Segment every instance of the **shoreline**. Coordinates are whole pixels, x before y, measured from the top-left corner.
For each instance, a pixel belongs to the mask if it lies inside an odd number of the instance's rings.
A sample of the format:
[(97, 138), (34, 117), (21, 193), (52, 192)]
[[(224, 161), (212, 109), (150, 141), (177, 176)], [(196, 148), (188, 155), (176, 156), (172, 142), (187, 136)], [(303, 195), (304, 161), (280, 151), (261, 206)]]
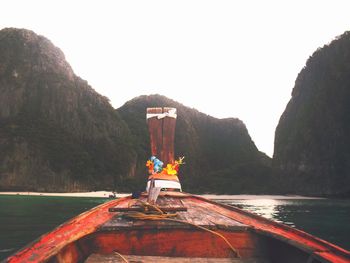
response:
[(291, 200), (310, 199), (326, 199), (328, 198), (320, 197), (315, 197), (296, 195), (256, 195), (250, 194), (230, 195), (222, 195), (208, 194), (204, 194), (199, 196), (213, 200), (232, 200), (230, 199), (239, 200), (262, 199), (284, 200)]
[[(205, 194), (197, 195), (205, 198), (213, 200), (231, 200), (233, 199), (238, 200), (261, 199), (271, 199), (278, 200), (276, 199), (287, 200), (310, 199), (327, 199), (322, 197), (314, 197), (295, 195), (251, 195), (247, 194), (235, 195), (225, 195)], [(68, 197), (90, 197), (109, 198), (110, 195), (113, 195), (113, 192), (109, 191), (82, 192), (68, 193), (58, 193), (36, 192), (15, 192), (0, 192), (0, 195), (9, 195), (32, 196), (45, 196)], [(119, 198), (131, 195), (131, 193), (116, 193), (115, 197)]]
[[(109, 198), (110, 195), (113, 195), (113, 192), (109, 191), (105, 191), (85, 192), (81, 192), (61, 193), (57, 193), (37, 192), (15, 192), (11, 191), (13, 192), (0, 192), (0, 195), (10, 195), (31, 196), (46, 196), (67, 197), (92, 197)], [(124, 197), (130, 195), (129, 193), (119, 193), (114, 196), (119, 197), (117, 198)]]

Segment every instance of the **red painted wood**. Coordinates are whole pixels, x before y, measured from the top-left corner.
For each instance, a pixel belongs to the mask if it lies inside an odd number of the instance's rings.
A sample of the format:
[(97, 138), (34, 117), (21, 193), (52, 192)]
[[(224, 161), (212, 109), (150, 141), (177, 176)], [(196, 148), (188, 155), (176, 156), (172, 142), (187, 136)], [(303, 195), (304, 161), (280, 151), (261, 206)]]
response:
[[(136, 231), (138, 230), (112, 232), (106, 233), (98, 233), (88, 236), (80, 242), (91, 247), (94, 253), (110, 254), (116, 251), (121, 254), (130, 255), (170, 256), (183, 257), (219, 257), (217, 258), (233, 257), (234, 255), (228, 246), (221, 238), (202, 230), (190, 229), (170, 229), (162, 230), (152, 229), (154, 230)], [(263, 253), (261, 241), (252, 234), (248, 232), (231, 232), (217, 231), (226, 237), (234, 247), (240, 251), (242, 258), (248, 258), (264, 254)]]
[(129, 198), (123, 198), (111, 201), (107, 203), (103, 204), (80, 215), (53, 230), (53, 231), (42, 236), (37, 240), (22, 249), (14, 255), (9, 257), (6, 261), (11, 263), (20, 262), (42, 262), (46, 261), (51, 257), (56, 254), (69, 244), (83, 237), (84, 236), (95, 232), (98, 227), (107, 221), (111, 219), (115, 214), (108, 212), (108, 209), (122, 203), (126, 203), (126, 206), (130, 200)]
[[(148, 126), (150, 138), (151, 148), (151, 154), (158, 157), (164, 164), (164, 168), (168, 163), (174, 163), (174, 142), (175, 134), (176, 118), (166, 116), (159, 119), (159, 118), (155, 116), (147, 119)], [(147, 114), (155, 114), (168, 113), (174, 108), (163, 107), (165, 108), (147, 108)]]
[[(198, 196), (194, 198), (189, 198), (189, 200), (205, 208), (206, 209), (213, 210), (221, 214), (229, 217), (241, 223), (252, 226), (255, 231), (278, 239), (278, 240), (291, 241), (298, 247), (303, 250), (304, 250), (321, 255), (331, 255), (335, 260), (334, 262), (346, 262), (350, 263), (350, 252), (333, 244), (297, 229), (289, 227), (286, 225), (275, 222), (262, 217), (234, 207), (214, 202)], [(190, 205), (187, 201), (186, 206)]]
[(338, 263), (349, 263), (350, 261), (350, 260), (345, 258), (341, 258), (333, 253), (329, 252), (315, 252), (315, 253), (319, 258), (328, 260), (329, 262)]
[[(128, 254), (190, 256), (200, 257), (204, 256), (225, 257), (230, 253), (226, 244), (215, 235), (193, 228), (177, 228), (173, 225), (169, 228), (160, 228), (156, 226), (164, 227), (164, 221), (153, 221), (153, 225), (149, 224), (142, 230), (143, 225), (135, 222), (125, 226), (124, 230), (120, 229), (116, 232), (106, 230), (102, 232), (97, 232), (99, 228), (107, 222), (111, 222), (112, 218), (115, 214), (107, 211), (112, 207), (128, 207), (133, 205), (136, 201), (129, 198), (124, 198), (106, 203), (88, 211), (60, 226), (51, 232), (43, 236), (14, 255), (8, 258), (7, 262), (75, 262), (86, 257), (91, 253), (102, 252), (107, 254), (117, 248), (119, 252)], [(191, 205), (214, 212), (237, 221), (250, 227), (248, 231), (242, 230), (237, 231), (227, 230), (219, 230), (239, 251), (243, 258), (266, 253), (264, 247), (269, 245), (267, 240), (280, 240), (315, 256), (325, 262), (350, 262), (350, 252), (306, 233), (272, 221), (236, 208), (216, 203), (203, 198), (181, 193), (166, 192), (160, 195), (172, 197), (168, 200), (179, 199), (191, 211)]]
[[(163, 145), (161, 155), (161, 159), (164, 163), (164, 165), (174, 163), (174, 145), (175, 135), (176, 119), (171, 117), (165, 117), (163, 120)], [(165, 107), (163, 110), (164, 113), (167, 113), (173, 109), (174, 108), (169, 108)]]
[(86, 257), (83, 253), (81, 253), (79, 249), (76, 245), (76, 243), (71, 243), (62, 249), (58, 254), (54, 261), (60, 263), (79, 262), (83, 261)]
[[(151, 153), (152, 155), (157, 157), (160, 159), (163, 143), (163, 120), (156, 117), (152, 117), (147, 119), (148, 126), (150, 137)], [(147, 114), (161, 114), (164, 110), (161, 108), (147, 108)]]

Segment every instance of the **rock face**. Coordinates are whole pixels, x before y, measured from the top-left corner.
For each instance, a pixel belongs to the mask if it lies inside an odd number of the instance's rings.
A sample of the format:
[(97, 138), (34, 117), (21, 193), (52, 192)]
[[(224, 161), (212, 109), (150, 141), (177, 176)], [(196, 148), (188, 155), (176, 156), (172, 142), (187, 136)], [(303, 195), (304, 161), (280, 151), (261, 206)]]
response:
[(347, 32), (337, 39), (315, 52), (308, 60), (305, 67), (299, 74), (296, 80), (291, 99), (280, 119), (275, 135), (274, 166), (280, 175), (286, 191), (303, 194), (318, 195), (329, 195), (350, 196), (350, 75), (350, 32)]
[(98, 94), (89, 86), (87, 82), (76, 76), (65, 59), (64, 54), (47, 39), (28, 30), (8, 28), (0, 31), (0, 185), (0, 189), (12, 190), (16, 189), (27, 190), (58, 191), (90, 190), (100, 188), (112, 189), (114, 184), (117, 184), (121, 174), (126, 174), (131, 168), (125, 163), (132, 163), (133, 153), (129, 146), (130, 133), (128, 127), (109, 103), (108, 99)]
[(271, 159), (259, 152), (251, 139), (243, 122), (237, 119), (216, 119), (161, 96), (143, 96), (130, 101), (117, 110), (113, 109), (106, 98), (96, 93), (87, 82), (76, 76), (65, 59), (64, 54), (47, 39), (28, 30), (8, 28), (0, 30), (0, 190), (67, 191), (81, 191), (103, 189), (126, 191), (144, 189), (147, 178), (145, 162), (150, 156), (149, 137), (145, 116), (147, 107), (172, 106), (178, 108), (178, 115), (175, 147), (177, 156), (186, 156), (187, 164), (182, 167), (180, 176), (184, 190), (196, 192), (246, 193), (267, 193), (269, 177), (271, 170)]
[(270, 186), (268, 183), (271, 170), (270, 166), (271, 160), (264, 154), (258, 151), (242, 121), (233, 118), (225, 119), (217, 119), (199, 112), (160, 95), (153, 95), (149, 96), (141, 96), (130, 101), (117, 110), (126, 122), (134, 136), (135, 143), (139, 146), (136, 150), (138, 158), (137, 170), (136, 174), (140, 174), (145, 178), (145, 161), (150, 157), (149, 136), (145, 118), (146, 107), (162, 107), (167, 106), (177, 108), (178, 115), (175, 136), (175, 156), (185, 156), (186, 164), (181, 167), (180, 177), (183, 187), (186, 191), (197, 192), (236, 193), (265, 193)]

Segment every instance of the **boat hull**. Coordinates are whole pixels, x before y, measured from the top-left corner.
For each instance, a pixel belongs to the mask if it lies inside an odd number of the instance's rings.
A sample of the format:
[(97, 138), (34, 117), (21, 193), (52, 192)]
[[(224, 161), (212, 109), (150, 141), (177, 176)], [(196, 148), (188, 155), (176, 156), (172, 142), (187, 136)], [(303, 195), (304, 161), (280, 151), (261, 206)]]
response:
[[(178, 211), (175, 220), (139, 220), (122, 217), (126, 210), (137, 208), (139, 201), (128, 197), (110, 201), (76, 217), (30, 244), (6, 260), (6, 262), (80, 262), (89, 261), (92, 255), (112, 255), (116, 252), (123, 255), (194, 258), (216, 258), (242, 260), (236, 262), (350, 262), (350, 252), (306, 233), (266, 219), (237, 208), (217, 203), (197, 196), (176, 192), (162, 192), (158, 198), (157, 205), (169, 210)], [(146, 200), (147, 196), (143, 195), (140, 200)], [(231, 245), (237, 253), (230, 249)]]

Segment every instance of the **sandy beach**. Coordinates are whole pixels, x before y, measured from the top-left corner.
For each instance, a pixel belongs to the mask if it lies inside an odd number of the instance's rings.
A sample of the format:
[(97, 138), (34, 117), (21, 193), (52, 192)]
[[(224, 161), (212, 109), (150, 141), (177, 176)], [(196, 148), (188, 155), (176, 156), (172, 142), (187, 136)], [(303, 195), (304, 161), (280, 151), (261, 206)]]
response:
[[(53, 196), (72, 197), (96, 197), (107, 198), (111, 195), (113, 195), (114, 194), (110, 191), (96, 191), (92, 192), (85, 192), (65, 193), (57, 193), (37, 192), (0, 192), (0, 195), (12, 195), (31, 196)], [(120, 193), (116, 194), (116, 197), (124, 197), (130, 195), (129, 193)]]
[(207, 194), (205, 195), (199, 195), (201, 196), (208, 199), (215, 200), (230, 200), (235, 199), (240, 200), (259, 199), (272, 199), (276, 200), (279, 199), (283, 200), (290, 199), (325, 199), (321, 197), (311, 197), (296, 195), (249, 195), (245, 194), (239, 195), (219, 195)]
[[(300, 199), (323, 199), (320, 197), (310, 197), (295, 195), (244, 195), (246, 194), (238, 195), (223, 195), (207, 194), (202, 195), (198, 195), (205, 198), (213, 200), (230, 200), (235, 199), (239, 200), (260, 199)], [(32, 196), (51, 196), (74, 197), (96, 197), (107, 198), (111, 195), (113, 195), (113, 193), (109, 191), (96, 191), (94, 192), (86, 192), (64, 193), (58, 193), (36, 192), (0, 192), (0, 195), (11, 195)], [(130, 195), (130, 193), (117, 193), (115, 196), (119, 198), (124, 197)]]

